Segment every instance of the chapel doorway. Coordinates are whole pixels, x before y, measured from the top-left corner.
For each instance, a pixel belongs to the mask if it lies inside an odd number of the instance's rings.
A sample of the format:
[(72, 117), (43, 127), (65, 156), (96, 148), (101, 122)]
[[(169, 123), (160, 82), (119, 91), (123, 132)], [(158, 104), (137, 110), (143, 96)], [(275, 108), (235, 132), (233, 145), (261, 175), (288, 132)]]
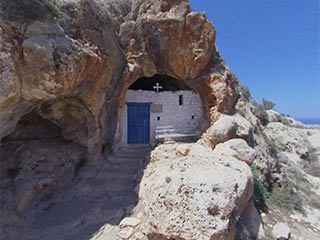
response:
[(127, 121), (128, 131), (128, 139), (127, 139), (129, 144), (148, 144), (150, 141), (150, 103), (149, 103), (127, 102), (127, 106), (128, 122)]

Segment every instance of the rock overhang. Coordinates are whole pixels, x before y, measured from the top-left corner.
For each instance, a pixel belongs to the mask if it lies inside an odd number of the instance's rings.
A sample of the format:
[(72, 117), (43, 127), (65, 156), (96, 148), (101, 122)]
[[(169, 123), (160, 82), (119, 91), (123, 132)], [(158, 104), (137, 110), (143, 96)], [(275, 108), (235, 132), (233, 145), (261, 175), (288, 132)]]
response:
[[(103, 145), (109, 147), (113, 144), (119, 109), (126, 89), (135, 81), (141, 77), (157, 74), (165, 74), (183, 81), (200, 95), (209, 117), (213, 123), (221, 113), (232, 113), (238, 95), (230, 70), (224, 65), (218, 54), (214, 44), (216, 32), (212, 24), (206, 19), (205, 14), (192, 12), (188, 1), (162, 1), (147, 0), (143, 1), (94, 1), (90, 2), (72, 1), (53, 1), (59, 11), (57, 16), (50, 15), (22, 23), (5, 17), (1, 25), (4, 35), (3, 42), (6, 47), (2, 49), (2, 58), (8, 78), (0, 81), (6, 81), (7, 90), (1, 92), (1, 123), (2, 137), (14, 129), (15, 125), (20, 118), (33, 109), (38, 109), (39, 113), (58, 124), (62, 129), (65, 137), (81, 143), (88, 149), (88, 159), (98, 159)], [(78, 129), (88, 134), (77, 134), (74, 124), (78, 125)], [(43, 112), (44, 106), (57, 110)], [(20, 107), (25, 105), (30, 106), (22, 111)], [(75, 116), (80, 111), (81, 119)]]

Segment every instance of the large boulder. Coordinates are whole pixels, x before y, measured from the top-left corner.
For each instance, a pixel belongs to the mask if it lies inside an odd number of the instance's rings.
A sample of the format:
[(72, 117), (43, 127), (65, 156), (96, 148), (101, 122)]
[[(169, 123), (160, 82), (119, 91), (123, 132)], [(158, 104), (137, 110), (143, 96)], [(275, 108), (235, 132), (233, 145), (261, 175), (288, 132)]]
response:
[(256, 158), (256, 151), (247, 144), (245, 140), (239, 138), (235, 138), (219, 144), (215, 147), (214, 152), (215, 155), (223, 157), (232, 157), (244, 162), (245, 162), (250, 165)]
[(213, 149), (217, 144), (225, 142), (230, 139), (237, 138), (241, 138), (246, 140), (250, 144), (252, 143), (253, 139), (254, 126), (247, 120), (239, 114), (230, 115), (221, 114), (216, 122), (215, 122), (207, 129), (206, 134), (210, 142)]
[(291, 237), (291, 233), (290, 229), (287, 224), (280, 222), (278, 223), (276, 223), (273, 227), (272, 232), (276, 238), (278, 240), (289, 240)]
[(144, 173), (140, 186), (139, 196), (145, 214), (144, 231), (150, 239), (234, 239), (236, 221), (246, 207), (253, 192), (253, 185), (251, 172), (248, 165), (231, 157), (218, 158), (211, 149), (195, 144), (189, 146), (190, 152), (186, 155), (181, 155), (174, 144), (163, 145), (155, 149), (151, 154), (151, 161)]

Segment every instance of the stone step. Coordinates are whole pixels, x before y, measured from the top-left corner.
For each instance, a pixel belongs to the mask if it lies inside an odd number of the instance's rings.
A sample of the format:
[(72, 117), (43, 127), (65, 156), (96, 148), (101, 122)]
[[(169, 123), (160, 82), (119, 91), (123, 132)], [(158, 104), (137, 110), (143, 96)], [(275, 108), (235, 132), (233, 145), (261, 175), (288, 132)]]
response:
[(142, 161), (146, 158), (143, 156), (111, 156), (106, 159), (108, 161), (109, 161), (117, 163), (118, 162), (132, 162), (136, 163), (140, 161)]
[(121, 156), (125, 156), (123, 157), (130, 156), (147, 156), (150, 151), (138, 151), (126, 152), (123, 151), (119, 152), (115, 152), (109, 155), (114, 156), (114, 155), (119, 156), (119, 155)]

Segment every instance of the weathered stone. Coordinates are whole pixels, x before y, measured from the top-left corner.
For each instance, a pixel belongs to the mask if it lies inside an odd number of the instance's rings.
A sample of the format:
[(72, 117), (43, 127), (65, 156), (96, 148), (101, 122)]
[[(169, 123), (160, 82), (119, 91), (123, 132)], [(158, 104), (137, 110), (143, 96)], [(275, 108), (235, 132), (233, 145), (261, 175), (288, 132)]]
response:
[(138, 240), (143, 239), (147, 237), (141, 232), (137, 232), (137, 234), (136, 232), (134, 236), (137, 238), (135, 239), (140, 239)]
[(291, 238), (291, 234), (290, 229), (287, 224), (283, 223), (279, 222), (281, 223), (276, 223), (273, 227), (272, 232), (276, 238), (278, 240), (289, 240)]
[[(71, 180), (75, 175), (75, 170), (85, 163), (98, 167), (103, 150), (111, 149), (117, 140), (115, 135), (119, 112), (124, 104), (124, 95), (128, 87), (140, 77), (149, 77), (155, 74), (164, 74), (182, 81), (201, 96), (204, 107), (204, 122), (200, 132), (205, 129), (209, 120), (216, 125), (209, 136), (213, 146), (234, 137), (250, 138), (251, 126), (239, 117), (235, 116), (235, 120), (228, 121), (227, 130), (219, 129), (219, 117), (227, 120), (226, 114), (234, 114), (235, 104), (239, 96), (230, 70), (224, 65), (215, 46), (216, 31), (203, 13), (193, 13), (187, 0), (171, 1), (143, 0), (108, 1), (75, 1), (71, 0), (53, 1), (58, 13), (54, 13), (54, 8), (47, 7), (43, 1), (33, 1), (3, 0), (2, 16), (0, 25), (1, 33), (1, 44), (0, 127), (0, 134), (4, 145), (9, 144), (9, 139), (22, 141), (22, 146), (10, 146), (5, 154), (6, 158), (1, 160), (1, 171), (4, 170), (8, 184), (12, 180), (6, 176), (12, 174), (14, 189), (19, 193), (14, 196), (7, 194), (5, 198), (5, 205), (19, 213), (29, 204), (34, 196), (40, 197), (51, 193), (58, 185)], [(252, 193), (251, 174), (246, 165), (229, 156), (221, 159), (214, 157), (217, 162), (213, 164), (209, 151), (196, 146), (192, 149), (181, 147), (168, 152), (164, 146), (163, 158), (168, 156), (161, 177), (157, 174), (151, 176), (156, 180), (155, 184), (164, 184), (172, 190), (182, 189), (178, 195), (193, 209), (185, 219), (191, 228), (197, 228), (198, 232), (207, 231), (211, 237), (221, 236), (231, 240), (234, 233), (234, 214), (240, 214)], [(20, 130), (19, 120), (23, 119), (30, 111), (56, 125), (59, 136), (52, 135), (37, 139), (37, 143), (16, 138), (20, 132), (30, 133), (30, 126)], [(199, 192), (211, 189), (211, 180), (217, 184), (222, 184), (217, 177), (221, 172), (226, 172), (236, 177), (224, 181), (216, 200), (211, 199), (211, 194)], [(168, 226), (187, 239), (194, 233), (184, 227), (180, 233), (174, 222), (167, 221)], [(185, 198), (189, 188), (197, 191), (191, 194), (207, 207), (198, 211), (199, 202)], [(176, 170), (165, 169), (171, 165), (168, 159), (177, 157), (190, 161), (172, 162), (179, 165)], [(185, 206), (178, 206), (172, 216), (178, 221), (180, 216), (184, 216)], [(120, 235), (128, 239), (132, 234), (132, 227), (124, 227)], [(120, 209), (109, 221), (119, 221), (125, 213)], [(151, 164), (163, 164), (161, 156), (152, 156)], [(216, 226), (212, 218), (221, 217)], [(199, 168), (199, 177), (191, 168)], [(169, 194), (168, 199), (173, 202), (175, 196)], [(205, 183), (201, 188), (192, 184)], [(19, 178), (15, 179), (15, 171), (19, 171)], [(156, 194), (162, 190), (150, 188)], [(151, 197), (150, 206), (157, 201)], [(161, 213), (154, 221), (161, 221)], [(240, 173), (230, 168), (241, 169)], [(163, 234), (167, 234), (162, 226), (161, 230)], [(207, 221), (210, 227), (205, 231)], [(176, 178), (181, 175), (185, 180)], [(199, 214), (193, 218), (193, 212)], [(26, 184), (19, 184), (20, 179)], [(38, 119), (32, 127), (38, 124)]]
[(187, 154), (191, 151), (190, 150), (188, 145), (178, 145), (176, 149), (177, 156), (178, 155), (184, 156), (189, 155)]
[[(62, 134), (59, 143), (63, 146), (66, 140), (71, 140), (83, 155), (83, 149), (87, 150), (80, 162), (97, 166), (102, 156), (102, 150), (109, 150), (116, 143), (115, 135), (119, 112), (124, 102), (123, 96), (129, 85), (142, 76), (151, 76), (158, 73), (175, 77), (199, 93), (204, 103), (207, 117), (219, 111), (228, 113), (232, 111), (237, 94), (229, 70), (222, 63), (214, 44), (216, 32), (211, 23), (206, 19), (205, 14), (192, 12), (188, 1), (161, 2), (153, 0), (113, 1), (53, 1), (59, 14), (55, 18), (43, 2), (22, 3), (16, 0), (4, 0), (3, 16), (1, 20), (1, 49), (0, 122), (0, 138), (5, 137), (14, 132), (20, 119), (32, 111), (57, 125)], [(70, 169), (74, 169), (79, 160), (70, 162)], [(61, 181), (54, 181), (54, 187)], [(64, 158), (57, 162), (65, 162)], [(180, 152), (185, 155), (187, 150)], [(26, 204), (21, 204), (19, 210)], [(57, 173), (61, 174), (58, 167)]]
[(115, 239), (117, 238), (117, 234), (118, 230), (117, 227), (109, 224), (107, 224), (101, 228), (94, 236), (90, 237), (90, 240), (102, 240)]
[[(214, 44), (216, 32), (203, 13), (195, 13), (191, 11), (188, 1), (162, 2), (153, 0), (133, 1), (99, 1), (87, 2), (66, 0), (62, 1), (53, 1), (59, 13), (55, 18), (42, 3), (33, 3), (29, 5), (22, 5), (16, 0), (5, 0), (1, 28), (3, 33), (1, 54), (2, 64), (2, 81), (0, 94), (1, 114), (1, 137), (8, 135), (14, 128), (19, 119), (34, 108), (47, 118), (57, 123), (62, 130), (65, 138), (80, 143), (87, 148), (88, 163), (100, 159), (102, 147), (109, 148), (114, 144), (114, 135), (119, 115), (118, 111), (123, 105), (124, 100), (123, 96), (129, 85), (142, 76), (151, 76), (158, 73), (169, 75), (187, 83), (193, 90), (198, 91), (204, 102), (205, 108), (212, 120), (217, 112), (232, 113), (238, 95), (230, 71), (222, 62)], [(14, 11), (19, 11), (19, 18), (11, 17)], [(35, 13), (33, 7), (37, 7), (40, 11)]]
[(217, 144), (222, 143), (228, 140), (236, 137), (237, 125), (233, 118), (230, 116), (225, 115), (221, 115), (217, 121), (207, 130), (207, 134), (212, 144), (212, 147), (216, 146)]
[(220, 115), (217, 121), (213, 123), (213, 125), (209, 127), (206, 133), (210, 141), (213, 148), (217, 145), (217, 144), (222, 143), (230, 139), (238, 137), (239, 138), (245, 139), (248, 143), (252, 143), (253, 133), (253, 127), (250, 122), (249, 122), (239, 114), (231, 115), (232, 116), (228, 115), (221, 114), (223, 115)]
[(133, 233), (133, 231), (134, 231), (132, 227), (128, 227), (121, 229), (117, 236), (118, 236), (123, 239), (129, 239)]
[(10, 180), (12, 184), (16, 184), (16, 196), (14, 200), (4, 198), (3, 202), (8, 208), (20, 214), (35, 196), (39, 198), (48, 194), (60, 185), (71, 181), (75, 173), (76, 167), (80, 162), (84, 163), (85, 155), (85, 149), (79, 144), (64, 141), (59, 127), (53, 123), (32, 112), (21, 119), (18, 123), (15, 130), (4, 139), (5, 141), (1, 143), (1, 148), (6, 149), (1, 154), (1, 171), (5, 181)]
[[(173, 150), (177, 147), (174, 145), (162, 145), (160, 149), (156, 148), (151, 154), (152, 162), (148, 165), (141, 183), (139, 195), (148, 221), (144, 223), (148, 237), (152, 239), (162, 238), (167, 239), (173, 238), (184, 239), (234, 239), (236, 217), (240, 216), (252, 195), (253, 189), (252, 177), (250, 169), (246, 164), (231, 157), (225, 157), (221, 159), (211, 150), (196, 144), (190, 146), (190, 152), (186, 157), (176, 156)], [(163, 158), (163, 151), (169, 155), (167, 159)], [(168, 183), (164, 176), (169, 176), (172, 180)]]
[(119, 225), (121, 229), (122, 228), (129, 227), (134, 227), (138, 225), (139, 223), (140, 225), (140, 220), (136, 218), (132, 217), (127, 217), (125, 218), (121, 221)]
[(247, 144), (245, 140), (237, 138), (238, 139), (232, 139), (225, 142), (217, 145), (214, 150), (215, 155), (220, 156), (218, 155), (224, 156), (228, 156), (233, 157), (241, 161), (243, 161), (250, 165), (255, 160), (256, 156), (256, 151)]

